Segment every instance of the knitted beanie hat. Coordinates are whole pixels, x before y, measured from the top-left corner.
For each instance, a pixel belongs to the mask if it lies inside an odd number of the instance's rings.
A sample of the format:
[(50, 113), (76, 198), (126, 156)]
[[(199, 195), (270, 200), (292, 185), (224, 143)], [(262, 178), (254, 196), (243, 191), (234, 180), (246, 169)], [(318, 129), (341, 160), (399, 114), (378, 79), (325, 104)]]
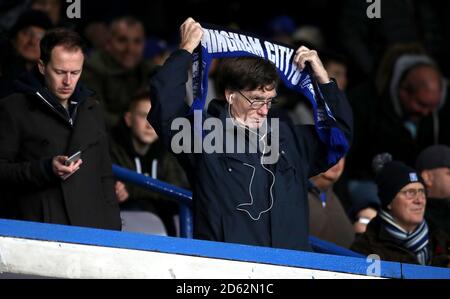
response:
[(416, 171), (416, 170), (399, 161), (387, 161), (380, 167), (375, 180), (378, 187), (378, 195), (381, 203), (381, 207), (385, 209), (392, 201), (400, 190), (405, 186), (409, 184), (418, 182), (423, 183), (422, 180)]

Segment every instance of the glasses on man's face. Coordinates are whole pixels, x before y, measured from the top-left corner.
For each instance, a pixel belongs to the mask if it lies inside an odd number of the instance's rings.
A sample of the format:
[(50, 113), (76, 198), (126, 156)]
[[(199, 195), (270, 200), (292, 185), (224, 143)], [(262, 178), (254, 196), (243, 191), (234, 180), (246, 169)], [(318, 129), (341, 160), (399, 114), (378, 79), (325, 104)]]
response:
[(267, 105), (268, 110), (269, 109), (273, 106), (272, 105), (277, 103), (276, 99), (272, 98), (267, 100), (251, 100), (240, 91), (238, 91), (240, 95), (242, 95), (250, 104), (250, 108), (257, 110), (261, 109), (264, 105)]
[(414, 199), (418, 197), (418, 196), (423, 197), (427, 196), (426, 195), (426, 192), (424, 188), (414, 189), (415, 188), (410, 188), (410, 189), (399, 191), (399, 192), (403, 194), (409, 199)]

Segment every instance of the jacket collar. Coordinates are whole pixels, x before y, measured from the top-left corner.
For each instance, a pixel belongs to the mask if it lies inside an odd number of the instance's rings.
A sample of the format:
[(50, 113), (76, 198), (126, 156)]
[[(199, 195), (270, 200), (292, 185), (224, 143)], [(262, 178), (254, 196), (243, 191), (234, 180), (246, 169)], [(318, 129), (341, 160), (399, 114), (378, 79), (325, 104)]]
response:
[(31, 95), (50, 109), (72, 125), (73, 125), (73, 121), (76, 117), (78, 106), (95, 93), (87, 88), (80, 82), (76, 85), (74, 92), (68, 101), (68, 110), (65, 109), (58, 100), (56, 96), (46, 87), (44, 77), (38, 70), (36, 66), (33, 70), (22, 75), (14, 82), (16, 91)]
[[(227, 102), (215, 99), (211, 101), (208, 107), (208, 114), (219, 119), (222, 123), (224, 130), (224, 146), (223, 150), (226, 157), (241, 161), (242, 162), (248, 162), (254, 154), (255, 150), (259, 147), (261, 150), (257, 151), (259, 157), (262, 150), (263, 142), (260, 141), (261, 139), (268, 143), (273, 134), (270, 124), (270, 115), (259, 130), (250, 129), (239, 125), (232, 119), (229, 113), (229, 106)], [(241, 137), (245, 142), (246, 148), (245, 153), (238, 153), (235, 151), (231, 153), (226, 151), (226, 139), (234, 139), (235, 150), (237, 144), (236, 140)], [(280, 147), (282, 140), (282, 136), (279, 136), (280, 140)], [(252, 153), (249, 152), (248, 148), (252, 148)]]

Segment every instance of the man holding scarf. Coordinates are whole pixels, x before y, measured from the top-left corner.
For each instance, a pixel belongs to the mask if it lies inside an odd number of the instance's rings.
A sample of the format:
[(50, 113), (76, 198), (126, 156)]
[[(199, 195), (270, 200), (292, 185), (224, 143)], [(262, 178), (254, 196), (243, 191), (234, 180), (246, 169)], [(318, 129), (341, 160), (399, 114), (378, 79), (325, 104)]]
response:
[[(220, 70), (220, 93), (222, 98), (211, 102), (207, 111), (201, 111), (202, 121), (201, 126), (213, 119), (223, 124), (223, 144), (218, 144), (223, 150), (210, 153), (193, 151), (178, 153), (178, 158), (185, 169), (193, 187), (194, 223), (194, 237), (199, 239), (300, 250), (309, 250), (307, 183), (308, 178), (327, 170), (340, 159), (348, 148), (352, 134), (352, 113), (345, 97), (328, 75), (315, 51), (300, 47), (291, 61), (300, 69), (310, 68), (318, 90), (325, 100), (326, 112), (331, 115), (334, 127), (328, 131), (337, 130), (346, 146), (330, 155), (330, 147), (320, 139), (315, 126), (294, 126), (282, 112), (270, 109), (275, 97), (280, 73), (272, 62), (260, 57), (248, 56), (225, 59)], [(206, 139), (206, 129), (198, 133), (199, 126), (185, 102), (185, 85), (195, 49), (199, 46), (205, 31), (200, 24), (189, 18), (180, 26), (181, 40), (180, 49), (174, 52), (151, 81), (153, 108), (147, 118), (166, 146), (174, 151), (172, 138), (178, 133), (172, 129), (175, 118), (185, 117), (192, 124), (192, 133)], [(269, 145), (278, 144), (275, 161), (266, 161)], [(228, 143), (231, 139), (235, 144), (244, 143), (246, 151), (229, 151)]]

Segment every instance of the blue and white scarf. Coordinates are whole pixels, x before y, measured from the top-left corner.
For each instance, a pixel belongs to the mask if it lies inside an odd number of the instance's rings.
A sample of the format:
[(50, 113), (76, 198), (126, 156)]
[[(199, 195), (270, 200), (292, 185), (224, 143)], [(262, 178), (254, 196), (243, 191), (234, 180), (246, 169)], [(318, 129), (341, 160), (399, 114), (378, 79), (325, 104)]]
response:
[(382, 221), (382, 226), (395, 241), (401, 246), (411, 251), (416, 255), (417, 259), (421, 265), (427, 265), (430, 260), (430, 253), (427, 245), (429, 242), (428, 227), (425, 220), (419, 225), (413, 233), (409, 233), (397, 224), (392, 216), (386, 211), (382, 210), (379, 214)]
[(220, 58), (250, 56), (257, 56), (272, 61), (276, 66), (281, 80), (287, 87), (304, 95), (312, 104), (316, 130), (321, 141), (328, 146), (328, 163), (334, 164), (347, 153), (349, 145), (342, 131), (338, 128), (336, 120), (324, 99), (316, 82), (312, 78), (309, 66), (301, 72), (293, 61), (296, 50), (289, 46), (280, 44), (245, 33), (203, 23), (204, 33), (200, 46), (193, 52), (193, 89), (194, 101), (190, 110), (204, 110), (208, 86), (208, 72), (211, 61), (215, 58)]

